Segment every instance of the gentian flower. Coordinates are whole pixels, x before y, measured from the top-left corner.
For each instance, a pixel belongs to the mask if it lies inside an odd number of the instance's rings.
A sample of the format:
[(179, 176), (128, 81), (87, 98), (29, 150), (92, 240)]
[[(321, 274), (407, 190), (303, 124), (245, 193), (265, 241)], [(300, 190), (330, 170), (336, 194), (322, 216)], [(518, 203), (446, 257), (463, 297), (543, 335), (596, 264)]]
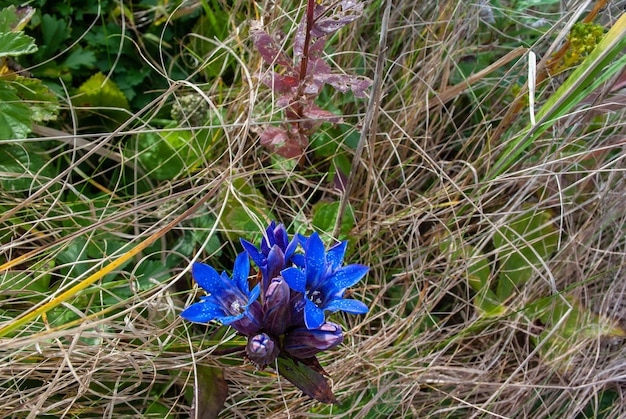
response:
[(264, 295), (271, 280), (279, 276), (281, 270), (292, 263), (292, 257), (299, 256), (294, 254), (299, 242), (295, 238), (289, 241), (287, 232), (283, 224), (276, 225), (273, 220), (266, 230), (265, 234), (261, 240), (260, 250), (253, 244), (243, 239), (240, 240), (241, 244), (248, 253), (250, 257), (260, 269), (262, 276), (262, 291)]
[(208, 265), (201, 263), (193, 263), (192, 274), (194, 279), (209, 295), (201, 297), (200, 301), (191, 305), (181, 313), (182, 317), (193, 322), (206, 323), (214, 319), (225, 325), (230, 325), (243, 335), (253, 335), (262, 328), (262, 307), (257, 300), (260, 293), (260, 287), (258, 283), (251, 291), (249, 287), (248, 278), (250, 267), (249, 257), (245, 251), (236, 257), (232, 276), (232, 280), (223, 272), (220, 276), (215, 269)]
[(353, 264), (341, 267), (347, 244), (345, 241), (334, 246), (326, 252), (322, 241), (317, 233), (313, 233), (308, 239), (299, 237), (304, 249), (304, 268), (289, 267), (280, 273), (291, 289), (302, 294), (304, 323), (308, 329), (318, 329), (325, 321), (324, 311), (344, 311), (354, 314), (362, 314), (368, 311), (367, 306), (360, 301), (342, 298), (346, 289), (355, 284), (368, 272), (369, 268), (363, 265)]
[[(196, 262), (191, 269), (195, 280), (208, 294), (182, 312), (181, 316), (190, 321), (205, 323), (215, 320), (232, 327), (247, 338), (246, 347), (242, 346), (237, 350), (245, 350), (245, 355), (259, 370), (275, 363), (278, 372), (297, 386), (306, 394), (325, 403), (336, 402), (316, 357), (318, 353), (338, 346), (344, 339), (340, 325), (325, 321), (325, 312), (345, 311), (356, 314), (366, 313), (369, 309), (362, 302), (344, 298), (345, 290), (359, 281), (370, 270), (366, 266), (354, 264), (343, 266), (347, 242), (342, 242), (326, 250), (318, 234), (314, 233), (308, 238), (300, 235), (289, 240), (285, 227), (272, 222), (266, 230), (259, 247), (242, 239), (241, 243), (245, 251), (236, 257), (231, 280), (225, 272), (220, 275), (210, 266)], [(250, 258), (257, 265), (261, 278), (251, 291), (248, 279), (250, 272)], [(304, 252), (295, 253), (300, 244)]]

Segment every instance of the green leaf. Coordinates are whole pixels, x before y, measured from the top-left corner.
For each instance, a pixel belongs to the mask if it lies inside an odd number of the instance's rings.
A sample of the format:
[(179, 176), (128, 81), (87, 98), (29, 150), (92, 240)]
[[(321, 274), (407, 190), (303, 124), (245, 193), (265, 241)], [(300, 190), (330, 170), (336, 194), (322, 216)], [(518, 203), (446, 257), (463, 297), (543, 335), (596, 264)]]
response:
[(0, 10), (0, 32), (2, 33), (13, 32), (18, 18), (15, 8), (15, 6), (10, 6)]
[(31, 119), (31, 112), (29, 107), (23, 103), (16, 93), (7, 82), (0, 80), (0, 140), (15, 139), (21, 139), (26, 138), (28, 133), (30, 133), (32, 124)]
[(188, 173), (190, 167), (197, 162), (200, 157), (191, 145), (193, 138), (192, 132), (188, 130), (165, 130), (158, 132), (152, 132), (142, 133), (136, 136), (133, 140), (129, 141), (126, 154), (130, 156), (136, 155), (141, 165), (149, 176), (159, 181), (166, 180), (173, 180)]
[[(55, 175), (54, 167), (47, 164), (49, 160), (47, 155), (38, 147), (33, 144), (25, 144), (19, 145), (3, 143), (0, 147), (0, 172), (4, 173), (0, 179), (0, 188), (6, 192), (27, 192), (35, 190)], [(50, 194), (59, 188), (53, 185), (50, 190)]]
[(0, 295), (6, 295), (11, 298), (19, 296), (29, 298), (35, 301), (41, 300), (48, 291), (51, 277), (51, 273), (54, 267), (54, 260), (46, 260), (48, 261), (37, 262), (30, 267), (27, 271), (9, 271), (0, 277)]
[(13, 81), (10, 83), (20, 98), (25, 102), (30, 110), (32, 120), (38, 122), (56, 120), (59, 110), (59, 106), (57, 98), (39, 79), (29, 78), (20, 76), (15, 76)]
[(279, 373), (302, 391), (308, 396), (323, 403), (332, 404), (338, 404), (327, 381), (322, 374), (316, 371), (299, 360), (278, 356), (277, 361), (278, 369)]
[(37, 51), (37, 47), (33, 38), (20, 32), (12, 32), (8, 33), (0, 33), (0, 57), (11, 56), (16, 56), (33, 53)]
[(123, 93), (114, 82), (107, 78), (103, 73), (100, 72), (95, 74), (82, 84), (78, 89), (79, 95), (73, 101), (76, 106), (105, 107), (129, 109), (130, 108), (127, 100)]
[(224, 377), (222, 369), (203, 365), (196, 365), (197, 376), (196, 377), (197, 386), (194, 392), (192, 407), (192, 411), (190, 417), (201, 419), (210, 419), (217, 418), (224, 406), (224, 403), (229, 393), (228, 385)]
[(35, 9), (31, 7), (21, 7), (17, 9), (12, 5), (1, 10), (0, 11), (0, 33), (17, 32), (22, 31), (23, 29), (35, 13)]
[(115, 128), (127, 120), (129, 116), (128, 111), (130, 107), (127, 99), (117, 85), (111, 80), (106, 77), (103, 73), (99, 72), (91, 77), (80, 86), (78, 90), (78, 95), (72, 98), (73, 106), (93, 108), (93, 111), (87, 114), (83, 112), (80, 117), (95, 115), (102, 117), (101, 123), (110, 128)]
[(595, 340), (602, 338), (626, 337), (626, 331), (616, 321), (604, 316), (595, 313), (581, 304), (577, 298), (570, 296), (563, 298), (558, 296), (538, 301), (527, 309), (526, 314), (535, 321), (539, 320), (544, 325), (545, 329), (535, 340), (537, 344), (541, 343), (540, 353), (545, 362), (561, 372), (566, 372), (577, 365), (576, 358), (580, 351), (573, 348), (581, 348), (580, 344), (587, 340)]
[(37, 56), (44, 55), (40, 58), (47, 58), (59, 50), (63, 42), (69, 37), (70, 33), (69, 29), (64, 21), (47, 14), (43, 14), (41, 23), (42, 41), (42, 48), (40, 52)]
[(553, 217), (548, 210), (530, 209), (519, 218), (502, 226), (494, 235), (493, 243), (499, 257), (500, 267), (496, 295), (503, 301), (509, 298), (519, 287), (530, 279), (536, 269), (542, 262), (547, 260), (557, 248), (558, 240), (558, 231), (551, 221)]
[[(313, 207), (313, 217), (312, 224), (321, 232), (332, 233), (338, 214), (340, 204), (339, 200), (334, 202), (318, 202)], [(354, 213), (351, 205), (348, 205), (343, 217), (339, 235), (341, 239), (348, 235), (353, 227), (355, 222)]]
[(62, 65), (62, 67), (65, 67), (71, 70), (75, 70), (81, 68), (79, 67), (93, 68), (96, 62), (96, 58), (94, 52), (85, 50), (80, 47), (76, 47), (65, 60)]

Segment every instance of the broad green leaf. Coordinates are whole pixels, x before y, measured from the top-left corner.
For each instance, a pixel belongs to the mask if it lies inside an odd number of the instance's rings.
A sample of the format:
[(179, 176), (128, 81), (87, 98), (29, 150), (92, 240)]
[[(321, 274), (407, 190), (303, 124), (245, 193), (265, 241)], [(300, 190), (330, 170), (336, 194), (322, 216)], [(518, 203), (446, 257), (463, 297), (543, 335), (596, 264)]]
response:
[(192, 411), (190, 417), (201, 419), (210, 419), (217, 418), (224, 406), (224, 403), (229, 393), (228, 385), (224, 377), (222, 369), (204, 365), (196, 365), (197, 374), (196, 379), (197, 386), (192, 397)]
[(533, 305), (527, 313), (534, 321), (539, 320), (545, 329), (535, 340), (537, 344), (541, 343), (540, 354), (545, 361), (560, 372), (567, 372), (576, 365), (577, 355), (584, 356), (580, 351), (585, 352), (586, 348), (585, 341), (616, 337), (622, 338), (626, 337), (626, 331), (616, 321), (595, 313), (580, 303), (575, 297), (568, 296), (564, 299), (556, 297), (542, 300)]
[(68, 57), (66, 58), (61, 67), (64, 67), (73, 70), (79, 69), (81, 67), (92, 68), (96, 63), (96, 58), (94, 52), (86, 50), (80, 47), (75, 47), (72, 51)]
[(0, 80), (0, 140), (17, 139), (21, 139), (26, 138), (31, 129), (32, 124), (31, 119), (31, 113), (30, 109), (17, 95), (15, 91), (6, 81)]
[(77, 237), (70, 242), (63, 250), (58, 253), (56, 259), (57, 265), (60, 269), (59, 271), (62, 276), (76, 278), (86, 273), (93, 264), (89, 261), (87, 253), (87, 240), (82, 237)]
[(278, 369), (279, 373), (302, 391), (308, 396), (323, 403), (332, 404), (336, 404), (337, 402), (327, 381), (322, 374), (316, 371), (299, 360), (279, 356), (277, 359)]
[(70, 32), (65, 21), (54, 17), (48, 14), (43, 14), (41, 22), (41, 29), (42, 37), (41, 50), (37, 55), (37, 57), (41, 57), (42, 61), (58, 51), (65, 40), (69, 38)]
[[(339, 200), (334, 202), (318, 202), (313, 207), (313, 217), (312, 224), (319, 232), (332, 233), (338, 214), (340, 204)], [(341, 239), (348, 235), (353, 227), (355, 222), (353, 208), (349, 205), (348, 205), (342, 221), (339, 237)]]
[(0, 33), (0, 57), (12, 56), (16, 56), (33, 53), (38, 49), (33, 38), (20, 32), (11, 32), (7, 33)]
[(92, 76), (79, 87), (78, 91), (78, 95), (73, 101), (76, 106), (103, 107), (129, 109), (129, 105), (127, 100), (123, 93), (114, 82), (107, 78), (103, 73), (99, 72)]
[(200, 157), (191, 145), (193, 138), (192, 132), (188, 130), (165, 130), (158, 132), (148, 132), (137, 135), (133, 140), (129, 141), (127, 149), (127, 155), (131, 156), (136, 155), (141, 165), (149, 176), (159, 181), (166, 180), (173, 180), (188, 173), (191, 166), (195, 164)]
[[(202, 210), (198, 211), (199, 215), (190, 220), (193, 227), (191, 230), (192, 243), (196, 246), (204, 242), (209, 232), (216, 225), (216, 219), (213, 215), (206, 213), (202, 214)], [(214, 233), (209, 240), (204, 251), (211, 255), (220, 256), (221, 254), (221, 243), (217, 235)]]
[(498, 255), (500, 266), (496, 295), (503, 301), (509, 298), (519, 287), (530, 279), (535, 269), (539, 267), (542, 261), (546, 261), (557, 248), (558, 240), (558, 231), (551, 221), (553, 217), (549, 211), (530, 208), (522, 216), (504, 225), (494, 234), (493, 243)]
[(9, 6), (0, 10), (0, 33), (6, 33), (14, 31), (18, 20), (17, 12), (16, 11), (15, 6)]
[(18, 95), (30, 109), (32, 121), (40, 122), (55, 120), (59, 111), (59, 106), (57, 98), (39, 79), (28, 78), (16, 75), (10, 83)]

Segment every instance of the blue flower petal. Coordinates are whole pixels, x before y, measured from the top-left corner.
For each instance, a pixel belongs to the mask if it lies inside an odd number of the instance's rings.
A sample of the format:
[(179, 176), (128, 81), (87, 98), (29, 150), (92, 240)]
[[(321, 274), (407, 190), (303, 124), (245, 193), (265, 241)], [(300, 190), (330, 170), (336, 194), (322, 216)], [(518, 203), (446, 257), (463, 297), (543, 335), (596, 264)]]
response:
[(229, 325), (229, 324), (241, 319), (244, 317), (244, 313), (242, 313), (237, 315), (231, 316), (221, 316), (216, 318), (216, 320), (220, 321), (223, 325)]
[(299, 269), (294, 267), (290, 267), (282, 271), (281, 274), (291, 289), (300, 292), (304, 293), (306, 290), (306, 277), (304, 273)]
[(353, 314), (363, 314), (369, 311), (368, 307), (362, 302), (357, 300), (349, 299), (334, 299), (324, 308), (327, 310), (333, 312), (340, 311), (344, 311)]
[(347, 246), (347, 241), (342, 242), (335, 245), (327, 251), (326, 257), (326, 261), (331, 264), (332, 268), (335, 269), (339, 268), (342, 264), (345, 253)]
[(308, 299), (305, 299), (304, 318), (307, 329), (316, 329), (320, 327), (324, 323), (325, 317), (322, 309), (316, 306), (313, 302)]
[(249, 296), (248, 307), (253, 303), (256, 301), (260, 294), (260, 284), (257, 284), (252, 290), (249, 294)]
[(218, 293), (222, 290), (223, 286), (223, 282), (218, 273), (215, 269), (208, 265), (201, 263), (197, 262), (192, 265), (192, 275), (195, 281), (206, 291), (212, 294)]
[(284, 251), (285, 257), (285, 261), (289, 261), (292, 257), (301, 256), (303, 261), (304, 259), (302, 255), (296, 255), (294, 254), (299, 242), (295, 237), (287, 246)]
[(243, 239), (240, 239), (240, 242), (250, 257), (255, 263), (259, 267), (266, 263), (266, 259), (264, 255), (251, 243)]
[(279, 224), (278, 226), (273, 229), (275, 240), (275, 244), (279, 246), (282, 249), (286, 249), (288, 245), (288, 235), (286, 230), (283, 224)]
[(297, 253), (299, 254), (293, 254), (291, 257), (291, 262), (297, 266), (301, 268), (304, 268), (305, 266), (305, 259), (303, 254)]
[(219, 307), (215, 305), (205, 301), (201, 301), (191, 305), (184, 310), (180, 315), (187, 320), (200, 323), (206, 323), (224, 315), (224, 311)]
[(369, 270), (369, 267), (362, 265), (352, 264), (338, 269), (329, 280), (333, 281), (333, 284), (339, 289), (344, 289), (348, 288), (352, 286), (358, 282), (366, 275)]
[(324, 272), (326, 258), (325, 257), (325, 246), (317, 233), (313, 233), (306, 242), (305, 255), (305, 259), (307, 275), (307, 280), (311, 286), (315, 286), (318, 278)]
[(245, 252), (241, 252), (237, 257), (235, 261), (232, 275), (232, 279), (238, 288), (246, 295), (250, 293), (248, 282), (248, 278), (250, 270), (250, 264), (248, 254)]

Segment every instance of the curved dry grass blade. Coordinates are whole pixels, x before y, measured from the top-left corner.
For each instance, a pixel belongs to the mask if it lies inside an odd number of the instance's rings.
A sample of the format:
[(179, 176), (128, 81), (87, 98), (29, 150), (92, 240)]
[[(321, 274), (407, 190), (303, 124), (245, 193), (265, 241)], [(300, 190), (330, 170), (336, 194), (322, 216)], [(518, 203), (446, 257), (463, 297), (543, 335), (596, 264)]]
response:
[(58, 306), (89, 286), (115, 270), (155, 242), (188, 216), (193, 213), (211, 197), (217, 192), (219, 187), (215, 187), (188, 209), (161, 229), (144, 240), (117, 259), (74, 286), (47, 302), (35, 307), (19, 316), (0, 328), (0, 337), (4, 336), (37, 317)]

